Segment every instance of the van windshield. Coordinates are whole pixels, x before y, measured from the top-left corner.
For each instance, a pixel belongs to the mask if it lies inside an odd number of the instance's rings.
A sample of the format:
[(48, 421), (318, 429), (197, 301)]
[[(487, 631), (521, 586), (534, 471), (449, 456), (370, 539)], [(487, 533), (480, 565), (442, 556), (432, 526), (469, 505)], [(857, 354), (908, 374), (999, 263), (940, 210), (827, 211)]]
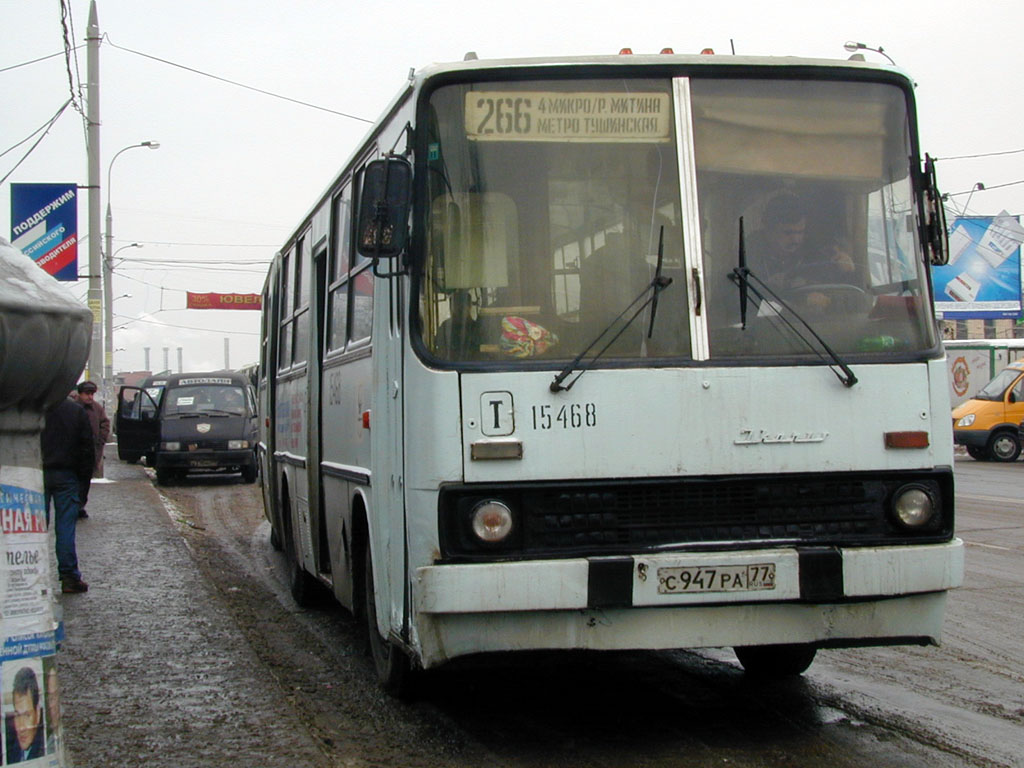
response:
[(996, 401), (1002, 400), (1005, 392), (1010, 385), (1021, 375), (1021, 371), (1007, 368), (1003, 370), (997, 375), (975, 395), (975, 399)]
[(164, 412), (165, 416), (179, 416), (177, 415), (220, 413), (232, 415), (245, 415), (246, 411), (245, 397), (242, 387), (225, 385), (193, 385), (170, 388), (165, 395)]

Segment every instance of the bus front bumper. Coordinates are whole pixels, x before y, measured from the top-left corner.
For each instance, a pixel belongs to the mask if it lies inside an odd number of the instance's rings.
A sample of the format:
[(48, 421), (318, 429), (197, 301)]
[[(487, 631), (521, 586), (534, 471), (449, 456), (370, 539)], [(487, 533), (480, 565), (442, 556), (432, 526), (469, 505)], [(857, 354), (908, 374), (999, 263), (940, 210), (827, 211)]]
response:
[[(945, 544), (870, 548), (809, 547), (733, 552), (674, 553), (620, 557), (427, 566), (416, 570), (413, 591), (418, 631), (413, 643), (425, 668), (465, 654), (514, 650), (569, 649), (611, 650), (692, 648), (797, 643), (831, 646), (938, 643), (947, 592), (963, 581), (963, 542), (957, 539)], [(771, 572), (771, 576), (746, 589), (743, 574)]]

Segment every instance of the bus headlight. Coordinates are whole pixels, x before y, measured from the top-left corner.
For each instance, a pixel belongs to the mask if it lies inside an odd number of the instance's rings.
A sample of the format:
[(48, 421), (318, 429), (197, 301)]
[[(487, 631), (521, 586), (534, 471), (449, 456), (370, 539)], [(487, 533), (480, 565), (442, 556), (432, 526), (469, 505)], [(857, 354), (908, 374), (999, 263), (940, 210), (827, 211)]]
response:
[(976, 414), (972, 413), (968, 414), (957, 421), (956, 426), (959, 427), (969, 427), (974, 423)]
[(513, 527), (513, 517), (510, 508), (502, 502), (491, 500), (478, 503), (471, 513), (471, 523), (473, 532), (480, 541), (491, 544), (499, 543), (505, 540), (511, 532)]
[(172, 451), (176, 451), (180, 450), (181, 446), (180, 442), (174, 441), (172, 442), (165, 442), (161, 443), (161, 450)]
[(240, 450), (249, 448), (249, 441), (245, 440), (228, 440), (228, 450)]
[(932, 521), (937, 511), (936, 505), (933, 497), (926, 489), (920, 486), (906, 486), (898, 491), (893, 500), (892, 510), (895, 518), (902, 526), (909, 528), (922, 528)]

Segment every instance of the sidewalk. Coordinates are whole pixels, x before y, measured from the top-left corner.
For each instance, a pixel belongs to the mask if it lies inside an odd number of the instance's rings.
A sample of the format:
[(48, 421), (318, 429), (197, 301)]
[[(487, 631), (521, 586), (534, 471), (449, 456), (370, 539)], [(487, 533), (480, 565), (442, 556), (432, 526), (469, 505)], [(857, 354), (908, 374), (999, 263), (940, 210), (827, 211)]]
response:
[(274, 681), (260, 673), (264, 669), (235, 627), (225, 607), (203, 579), (142, 466), (118, 462), (114, 445), (108, 445), (105, 465), (108, 482), (93, 483), (88, 506), (90, 518), (79, 521), (77, 539), (79, 563), (89, 593), (60, 596), (66, 638), (58, 657), (68, 755), (75, 768), (215, 766), (297, 768), (324, 764), (324, 760)]

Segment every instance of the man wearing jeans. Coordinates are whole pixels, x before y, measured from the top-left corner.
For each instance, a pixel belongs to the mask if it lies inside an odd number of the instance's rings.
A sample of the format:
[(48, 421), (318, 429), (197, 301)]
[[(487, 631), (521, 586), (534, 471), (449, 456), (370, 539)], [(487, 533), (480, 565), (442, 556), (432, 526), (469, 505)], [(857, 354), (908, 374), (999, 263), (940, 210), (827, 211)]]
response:
[(78, 565), (75, 542), (75, 533), (80, 507), (80, 484), (92, 476), (94, 463), (93, 435), (88, 416), (82, 406), (70, 399), (65, 399), (47, 414), (41, 440), (45, 497), (48, 526), (51, 498), (55, 512), (56, 555), (63, 593), (79, 593), (88, 591), (88, 585), (82, 579)]

